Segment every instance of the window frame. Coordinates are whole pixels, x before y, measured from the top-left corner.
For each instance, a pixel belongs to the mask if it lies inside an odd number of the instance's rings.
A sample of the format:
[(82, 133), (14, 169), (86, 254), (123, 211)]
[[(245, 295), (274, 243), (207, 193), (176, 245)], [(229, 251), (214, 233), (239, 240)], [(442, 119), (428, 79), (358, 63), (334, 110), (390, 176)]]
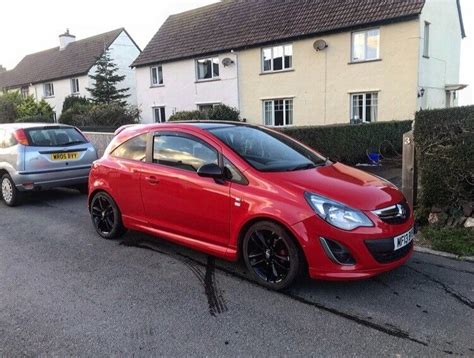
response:
[[(262, 47), (261, 50), (261, 73), (275, 73), (289, 71), (294, 70), (293, 61), (294, 52), (293, 51), (293, 43), (285, 43), (267, 47)], [(282, 69), (276, 70), (274, 70), (274, 49), (278, 47), (282, 47), (283, 51), (282, 60)], [(287, 68), (285, 68), (285, 49), (287, 46), (291, 46), (291, 66)], [(265, 70), (265, 66), (264, 53), (265, 50), (270, 50), (271, 52), (271, 57), (270, 62), (271, 66), (270, 70)]]
[(185, 132), (171, 131), (157, 131), (153, 132), (150, 132), (149, 140), (150, 142), (150, 153), (148, 158), (147, 156), (147, 160), (152, 164), (183, 171), (185, 172), (197, 174), (198, 169), (194, 170), (186, 169), (180, 167), (163, 164), (155, 161), (154, 157), (155, 147), (155, 137), (164, 136), (171, 136), (189, 139), (189, 140), (193, 140), (202, 144), (215, 152), (216, 152), (218, 161), (217, 165), (223, 170), (223, 158), (221, 149), (214, 146), (203, 139), (194, 135)]
[(424, 21), (423, 40), (423, 57), (428, 58), (430, 57), (430, 29), (431, 23), (427, 21)]
[[(294, 98), (289, 97), (287, 98), (262, 99), (262, 110), (263, 124), (264, 126), (280, 128), (283, 127), (289, 127), (294, 125)], [(283, 101), (283, 119), (284, 125), (275, 125), (275, 101)], [(272, 116), (271, 120), (272, 124), (266, 124), (266, 114), (265, 103), (271, 102), (272, 112)], [(291, 101), (291, 122), (289, 125), (287, 122), (286, 106), (288, 101)]]
[[(351, 38), (350, 59), (350, 63), (355, 63), (375, 61), (381, 60), (381, 53), (380, 49), (381, 39), (381, 34), (380, 27), (371, 27), (373, 28), (368, 28), (351, 32)], [(367, 45), (368, 33), (374, 30), (378, 30), (378, 46), (377, 57), (373, 58), (367, 58), (367, 50), (368, 46)], [(354, 36), (361, 33), (365, 34), (364, 35), (364, 59), (355, 59), (354, 52)]]
[[(167, 121), (166, 118), (166, 111), (165, 107), (167, 106), (154, 106), (152, 107), (153, 119), (154, 123), (164, 123)], [(159, 121), (157, 121), (156, 112), (158, 109), (159, 111)]]
[[(153, 87), (157, 87), (164, 86), (163, 66), (161, 65), (155, 65), (150, 67), (150, 86)], [(153, 71), (156, 70), (156, 77), (158, 82), (156, 83), (153, 82), (154, 77), (153, 75)], [(161, 79), (160, 76), (160, 72), (161, 74)]]
[(20, 89), (20, 93), (22, 98), (27, 98), (29, 95), (29, 86), (22, 86)]
[[(43, 97), (46, 98), (51, 98), (55, 96), (54, 89), (54, 83), (52, 82), (47, 82), (43, 84)], [(47, 89), (48, 87), (51, 91), (48, 93), (47, 94)]]
[(72, 95), (76, 95), (80, 93), (79, 80), (78, 78), (71, 78), (70, 82), (71, 92)]
[[(350, 119), (349, 117), (350, 123), (373, 123), (378, 122), (379, 99), (379, 91), (368, 91), (366, 92), (358, 92), (350, 93)], [(367, 121), (367, 94), (376, 95), (376, 101), (377, 99), (376, 106), (375, 119), (371, 120), (372, 121)], [(362, 117), (364, 118), (359, 119), (359, 122), (355, 122), (354, 115), (354, 108), (353, 104), (354, 96), (359, 96), (361, 95), (363, 96), (362, 113), (363, 111)], [(373, 96), (371, 100), (373, 102)], [(373, 106), (373, 104), (370, 105)]]
[[(220, 66), (220, 60), (218, 56), (210, 56), (212, 57), (207, 57), (199, 58), (195, 60), (195, 72), (196, 82), (204, 82), (209, 81), (220, 80), (220, 73), (221, 75)], [(199, 61), (207, 61), (207, 60), (211, 61), (211, 78), (199, 78)], [(214, 70), (213, 68), (214, 60), (217, 59), (218, 69), (219, 74), (216, 76), (214, 76)]]

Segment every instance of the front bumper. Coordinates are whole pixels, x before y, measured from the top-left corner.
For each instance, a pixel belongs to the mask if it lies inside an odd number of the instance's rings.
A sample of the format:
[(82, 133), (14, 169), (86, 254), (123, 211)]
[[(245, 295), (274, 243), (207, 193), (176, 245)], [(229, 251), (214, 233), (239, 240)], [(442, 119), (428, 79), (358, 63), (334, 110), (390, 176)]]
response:
[[(371, 217), (376, 227), (363, 227), (350, 231), (340, 230), (330, 225), (315, 215), (292, 226), (292, 230), (301, 243), (308, 265), (309, 274), (312, 279), (335, 280), (351, 280), (368, 278), (396, 268), (406, 262), (413, 252), (413, 242), (406, 247), (401, 248), (399, 252), (393, 250), (393, 238), (410, 230), (415, 223), (412, 216), (403, 224), (390, 225)], [(338, 263), (328, 255), (320, 238), (332, 240), (345, 246), (355, 260), (354, 264), (345, 265)]]
[(75, 168), (55, 170), (39, 172), (18, 172), (12, 177), (18, 190), (20, 191), (41, 190), (57, 187), (69, 186), (87, 183), (91, 165)]

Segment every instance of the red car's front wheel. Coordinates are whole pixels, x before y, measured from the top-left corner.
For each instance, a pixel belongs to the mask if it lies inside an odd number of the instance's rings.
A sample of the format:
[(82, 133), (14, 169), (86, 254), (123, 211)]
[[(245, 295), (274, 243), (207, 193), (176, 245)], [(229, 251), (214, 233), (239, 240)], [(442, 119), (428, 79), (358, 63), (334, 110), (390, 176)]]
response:
[(249, 271), (257, 282), (271, 289), (280, 290), (289, 286), (297, 277), (303, 264), (298, 247), (291, 236), (279, 225), (275, 223), (266, 221), (262, 221), (252, 225), (247, 232), (244, 237), (242, 252), (245, 263)]
[(92, 222), (98, 234), (105, 239), (112, 239), (120, 237), (126, 230), (122, 223), (121, 214), (114, 200), (106, 192), (97, 192), (91, 200), (90, 210)]

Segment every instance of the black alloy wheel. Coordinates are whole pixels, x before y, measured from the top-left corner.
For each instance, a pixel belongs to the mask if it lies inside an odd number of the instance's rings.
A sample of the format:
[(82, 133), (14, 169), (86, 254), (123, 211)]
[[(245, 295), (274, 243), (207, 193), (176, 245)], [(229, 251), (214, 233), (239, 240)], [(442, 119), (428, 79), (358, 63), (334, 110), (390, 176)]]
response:
[(299, 273), (302, 266), (302, 261), (300, 251), (293, 239), (282, 227), (272, 222), (258, 222), (250, 227), (244, 238), (243, 245), (243, 254), (244, 260), (249, 271), (259, 284), (275, 290), (280, 290), (286, 288), (295, 280)]
[(91, 201), (90, 207), (90, 211), (93, 224), (98, 234), (105, 239), (113, 239), (119, 237), (126, 231), (122, 223), (121, 214), (115, 202), (109, 195), (104, 192), (100, 192), (95, 194)]

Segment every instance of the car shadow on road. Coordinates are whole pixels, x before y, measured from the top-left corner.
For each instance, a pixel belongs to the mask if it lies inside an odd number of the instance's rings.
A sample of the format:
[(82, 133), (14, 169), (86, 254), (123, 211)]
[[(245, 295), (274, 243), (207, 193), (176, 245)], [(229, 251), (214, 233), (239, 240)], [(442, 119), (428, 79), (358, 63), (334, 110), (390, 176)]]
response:
[(87, 195), (80, 193), (78, 190), (70, 188), (56, 188), (49, 190), (42, 191), (26, 192), (22, 193), (21, 205), (26, 207), (31, 206), (42, 206), (46, 207), (51, 206), (55, 203), (59, 203), (71, 200), (71, 198), (76, 198), (80, 197), (84, 199), (85, 202), (87, 199)]

